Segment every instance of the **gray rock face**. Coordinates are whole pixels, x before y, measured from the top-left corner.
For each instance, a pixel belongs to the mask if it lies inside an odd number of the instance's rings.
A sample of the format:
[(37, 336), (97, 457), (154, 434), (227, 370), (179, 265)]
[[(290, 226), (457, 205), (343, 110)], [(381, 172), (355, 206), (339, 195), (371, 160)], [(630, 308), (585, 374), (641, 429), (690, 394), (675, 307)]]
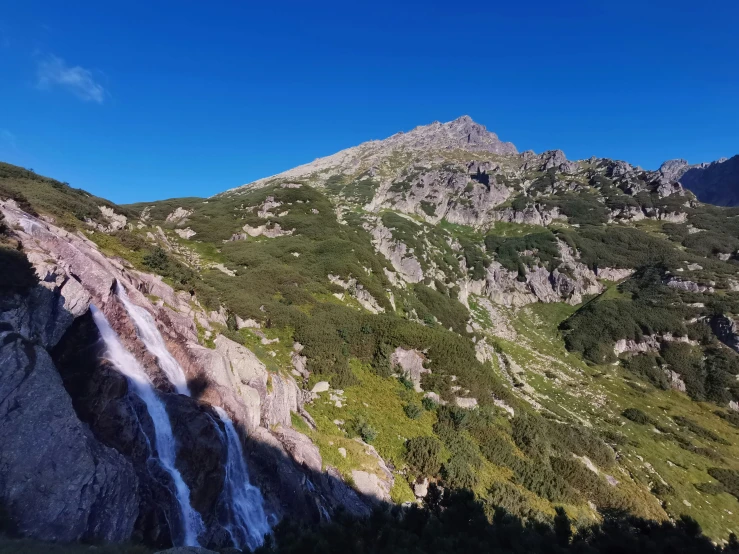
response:
[(567, 220), (566, 216), (562, 215), (558, 208), (547, 209), (537, 204), (529, 205), (523, 210), (516, 210), (509, 208), (494, 211), (490, 215), (491, 221), (499, 221), (509, 223), (525, 224), (534, 225), (547, 226), (556, 220)]
[[(511, 195), (507, 187), (497, 183), (494, 174), (488, 173), (489, 162), (473, 162), (469, 164), (456, 164), (452, 167), (446, 166), (408, 175), (402, 175), (382, 187), (369, 205), (371, 209), (390, 207), (401, 212), (421, 217), (432, 223), (436, 223), (443, 218), (454, 223), (469, 225), (480, 225), (486, 221), (488, 211), (506, 200)], [(470, 176), (469, 172), (472, 166), (476, 171)], [(398, 183), (402, 183), (400, 190), (397, 189)]]
[(561, 264), (551, 272), (542, 267), (527, 269), (524, 281), (519, 280), (517, 273), (508, 270), (495, 260), (487, 268), (485, 283), (480, 287), (479, 294), (488, 297), (492, 302), (506, 306), (515, 307), (535, 302), (551, 303), (563, 301), (574, 305), (581, 303), (583, 295), (596, 294), (602, 292), (602, 285), (598, 282), (595, 274), (586, 266), (577, 260), (570, 247), (561, 241), (557, 241), (560, 251)]
[(484, 126), (476, 123), (468, 116), (463, 116), (453, 121), (445, 123), (435, 122), (429, 125), (420, 126), (406, 133), (398, 133), (383, 140), (370, 141), (276, 175), (222, 193), (229, 194), (237, 192), (245, 187), (258, 188), (275, 181), (297, 179), (320, 172), (328, 177), (332, 173), (337, 173), (347, 168), (357, 169), (362, 168), (370, 173), (376, 174), (377, 168), (399, 151), (427, 152), (431, 151), (464, 150), (470, 152), (484, 152), (506, 156), (517, 155), (516, 147), (511, 143), (500, 141), (496, 134), (488, 131)]
[(672, 159), (664, 162), (658, 170), (661, 176), (668, 182), (677, 182), (682, 176), (690, 167), (687, 161), (683, 159)]
[(425, 359), (418, 350), (408, 350), (398, 346), (391, 356), (390, 361), (392, 365), (400, 369), (400, 372), (412, 381), (416, 392), (423, 392), (421, 385), (422, 374), (429, 373), (431, 371), (423, 366)]
[(377, 300), (354, 278), (350, 276), (345, 280), (339, 276), (329, 274), (328, 277), (330, 282), (343, 288), (351, 297), (355, 298), (360, 305), (368, 311), (375, 314), (384, 312), (384, 308), (380, 306)]
[[(130, 538), (138, 513), (137, 478), (132, 466), (120, 453), (99, 443), (86, 426), (78, 418), (68, 394), (47, 350), (52, 347), (71, 318), (51, 329), (47, 327), (43, 333), (33, 333), (33, 327), (24, 326), (24, 318), (8, 317), (8, 313), (33, 314), (31, 303), (39, 300), (5, 296), (0, 300), (3, 317), (0, 353), (0, 483), (0, 502), (6, 509), (17, 532), (44, 540), (59, 541), (91, 540), (120, 541)], [(51, 304), (46, 309), (51, 312), (58, 301), (52, 294), (42, 294)]]
[(380, 224), (368, 230), (370, 230), (375, 248), (389, 260), (398, 274), (406, 281), (410, 283), (417, 283), (424, 279), (423, 271), (419, 261), (415, 258), (404, 243), (395, 240), (392, 235), (391, 230)]
[(729, 159), (713, 162), (709, 164), (703, 164), (687, 167), (679, 178), (680, 183), (694, 193), (700, 201), (723, 206), (734, 206), (739, 205), (739, 154)]
[(566, 157), (563, 151), (559, 150), (552, 150), (554, 151), (545, 152), (540, 156), (545, 160), (540, 169), (545, 171), (551, 168), (557, 168), (563, 164), (567, 161)]
[(739, 352), (739, 326), (736, 321), (724, 315), (711, 317), (710, 324), (712, 329), (718, 338), (725, 344), (737, 352)]

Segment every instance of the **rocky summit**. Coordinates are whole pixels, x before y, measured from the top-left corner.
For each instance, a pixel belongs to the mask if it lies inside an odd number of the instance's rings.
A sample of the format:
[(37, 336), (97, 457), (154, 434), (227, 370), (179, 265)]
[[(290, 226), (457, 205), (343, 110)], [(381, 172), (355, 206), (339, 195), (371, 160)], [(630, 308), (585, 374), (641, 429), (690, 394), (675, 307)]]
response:
[(653, 171), (603, 157), (569, 161), (562, 151), (523, 152), (466, 116), (365, 143), (209, 198), (185, 198), (121, 206), (20, 167), (0, 163), (0, 539), (32, 551), (88, 543), (117, 548), (280, 552), (342, 551), (369, 544), (367, 552), (501, 551), (520, 540), (527, 552), (607, 552), (614, 545), (673, 545), (663, 552), (732, 552), (739, 532), (739, 209), (734, 206), (739, 157), (698, 165), (672, 159)]

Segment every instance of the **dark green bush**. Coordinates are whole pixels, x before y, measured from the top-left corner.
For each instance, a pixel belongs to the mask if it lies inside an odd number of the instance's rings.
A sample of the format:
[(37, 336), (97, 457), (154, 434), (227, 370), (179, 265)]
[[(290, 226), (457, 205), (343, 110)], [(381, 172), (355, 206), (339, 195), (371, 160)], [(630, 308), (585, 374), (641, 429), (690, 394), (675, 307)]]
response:
[(673, 420), (681, 427), (685, 428), (692, 432), (698, 436), (705, 438), (723, 445), (729, 445), (730, 443), (712, 431), (701, 426), (688, 418), (681, 416), (673, 416)]
[(423, 412), (423, 408), (417, 404), (413, 403), (409, 403), (403, 406), (404, 412), (408, 418), (413, 420), (417, 419), (421, 416)]
[(538, 259), (547, 266), (557, 265), (559, 258), (559, 252), (555, 235), (549, 230), (543, 232), (531, 234), (519, 237), (504, 237), (494, 234), (490, 234), (485, 237), (485, 243), (487, 252), (493, 253), (496, 260), (507, 269), (511, 271), (518, 271), (523, 262), (521, 253), (525, 251), (533, 251)]
[(632, 421), (641, 425), (654, 425), (655, 423), (653, 419), (645, 413), (637, 408), (628, 408), (622, 412), (623, 416), (631, 421)]
[(441, 464), (440, 458), (442, 445), (436, 437), (416, 437), (406, 441), (406, 460), (410, 467), (421, 475), (431, 477), (436, 475), (439, 471)]
[(722, 468), (711, 468), (707, 470), (709, 475), (721, 483), (727, 492), (739, 499), (739, 471)]

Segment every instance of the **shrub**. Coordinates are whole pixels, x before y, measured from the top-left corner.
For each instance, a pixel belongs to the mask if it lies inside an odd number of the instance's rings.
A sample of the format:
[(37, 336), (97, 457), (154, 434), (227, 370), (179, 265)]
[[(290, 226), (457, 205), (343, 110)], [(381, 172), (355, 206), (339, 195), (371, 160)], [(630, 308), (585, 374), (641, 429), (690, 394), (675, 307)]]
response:
[(518, 447), (529, 456), (535, 458), (539, 458), (546, 457), (550, 448), (548, 429), (545, 421), (539, 415), (527, 412), (522, 412), (511, 421), (513, 439)]
[(346, 428), (347, 433), (351, 436), (359, 436), (367, 443), (372, 443), (376, 438), (378, 433), (362, 416), (351, 420), (347, 423)]
[(739, 499), (739, 471), (722, 468), (711, 468), (707, 470), (709, 475), (721, 483), (727, 492)]
[(548, 421), (549, 436), (551, 444), (555, 449), (568, 454), (571, 453), (581, 456), (586, 456), (590, 459), (597, 465), (603, 468), (606, 468), (614, 464), (615, 460), (613, 451), (596, 435), (591, 431), (584, 427), (580, 427)]
[(129, 231), (121, 230), (114, 233), (112, 235), (119, 239), (122, 245), (130, 250), (134, 251), (138, 251), (144, 248), (146, 244), (142, 237)]
[(538, 259), (543, 263), (547, 265), (555, 264), (559, 259), (559, 251), (555, 235), (549, 230), (539, 233), (535, 233), (519, 237), (504, 237), (492, 234), (485, 236), (486, 251), (494, 253), (496, 260), (508, 270), (520, 272), (523, 265), (521, 253), (525, 251), (533, 251)]
[(637, 408), (628, 408), (621, 413), (626, 418), (636, 423), (643, 425), (653, 425), (655, 424), (654, 420), (641, 410)]
[(421, 475), (430, 477), (436, 475), (439, 471), (441, 464), (440, 460), (441, 448), (441, 443), (436, 437), (417, 437), (409, 439), (406, 443), (406, 460), (410, 467)]
[(408, 404), (404, 405), (403, 409), (407, 417), (414, 420), (419, 418), (423, 412), (423, 408), (417, 404), (413, 403)]
[(705, 438), (723, 445), (729, 445), (730, 443), (712, 431), (701, 426), (688, 418), (681, 416), (673, 416), (673, 420), (681, 427), (684, 427), (700, 437)]
[(635, 375), (647, 381), (656, 387), (665, 390), (669, 390), (670, 386), (670, 382), (663, 369), (657, 364), (657, 356), (652, 354), (646, 354), (642, 355), (635, 355), (621, 361), (623, 367)]
[(477, 475), (474, 467), (464, 460), (458, 457), (453, 457), (442, 466), (442, 476), (446, 485), (452, 488), (462, 488), (473, 489), (477, 483)]
[(727, 491), (721, 483), (709, 482), (699, 483), (694, 485), (696, 489), (705, 494), (718, 495)]
[(422, 407), (428, 411), (433, 411), (437, 409), (438, 405), (431, 397), (424, 397), (422, 400)]

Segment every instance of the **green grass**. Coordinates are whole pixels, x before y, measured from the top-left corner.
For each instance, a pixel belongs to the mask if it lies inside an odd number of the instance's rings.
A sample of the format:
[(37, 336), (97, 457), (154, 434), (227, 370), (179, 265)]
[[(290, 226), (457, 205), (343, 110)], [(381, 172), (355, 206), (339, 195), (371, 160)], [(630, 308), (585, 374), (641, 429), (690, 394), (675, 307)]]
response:
[(365, 364), (352, 359), (350, 368), (360, 384), (348, 387), (343, 391), (347, 402), (342, 408), (337, 408), (328, 398), (328, 393), (324, 393), (308, 407), (308, 411), (315, 419), (321, 432), (333, 436), (344, 436), (333, 422), (336, 418), (347, 422), (354, 418), (363, 418), (378, 431), (377, 438), (371, 443), (382, 457), (397, 467), (404, 467), (405, 442), (408, 438), (433, 434), (432, 428), (436, 420), (434, 412), (424, 411), (420, 418), (412, 420), (407, 417), (403, 409), (404, 404), (410, 401), (420, 403), (422, 395), (407, 389), (396, 379), (379, 377)]

